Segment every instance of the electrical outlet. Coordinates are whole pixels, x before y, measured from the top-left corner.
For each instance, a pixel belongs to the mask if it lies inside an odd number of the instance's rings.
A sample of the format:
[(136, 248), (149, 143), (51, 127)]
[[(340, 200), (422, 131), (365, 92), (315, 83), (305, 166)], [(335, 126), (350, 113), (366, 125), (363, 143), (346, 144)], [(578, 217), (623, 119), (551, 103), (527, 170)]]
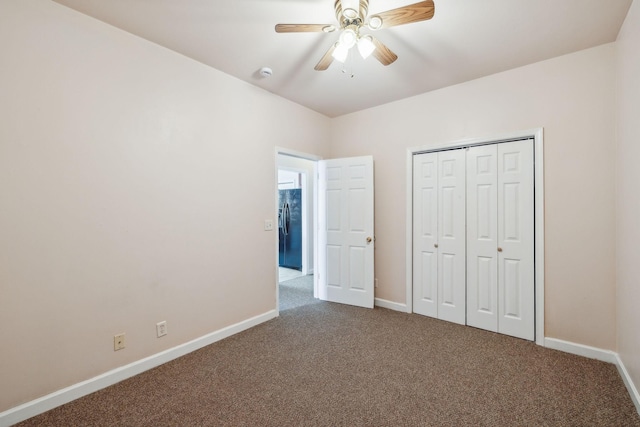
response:
[(125, 335), (123, 332), (122, 334), (118, 334), (114, 336), (114, 351), (117, 351), (125, 348)]
[(374, 280), (374, 287), (377, 288), (378, 286), (378, 280), (376, 277)]
[(264, 230), (267, 231), (271, 231), (274, 229), (274, 225), (273, 220), (268, 220), (268, 219), (264, 221)]
[(157, 333), (157, 337), (161, 337), (167, 334), (167, 322), (165, 321), (161, 321), (156, 324)]

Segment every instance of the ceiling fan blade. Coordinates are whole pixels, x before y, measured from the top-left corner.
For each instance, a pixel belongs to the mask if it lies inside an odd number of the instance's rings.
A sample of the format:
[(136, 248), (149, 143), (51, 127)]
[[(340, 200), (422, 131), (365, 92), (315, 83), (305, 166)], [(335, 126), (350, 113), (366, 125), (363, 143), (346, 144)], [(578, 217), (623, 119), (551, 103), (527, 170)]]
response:
[(333, 57), (332, 55), (338, 43), (334, 43), (328, 50), (316, 65), (314, 68), (317, 71), (322, 71), (326, 70), (330, 66), (333, 61)]
[(385, 45), (376, 38), (372, 36), (372, 40), (376, 48), (373, 52), (373, 56), (385, 66), (389, 65), (397, 60), (398, 56), (393, 52)]
[(434, 16), (435, 8), (433, 0), (428, 0), (373, 15), (382, 18), (382, 24), (380, 28), (388, 28), (394, 26), (412, 23), (430, 19)]
[(328, 24), (277, 24), (275, 27), (275, 31), (278, 33), (305, 32), (330, 32), (335, 31), (335, 26)]

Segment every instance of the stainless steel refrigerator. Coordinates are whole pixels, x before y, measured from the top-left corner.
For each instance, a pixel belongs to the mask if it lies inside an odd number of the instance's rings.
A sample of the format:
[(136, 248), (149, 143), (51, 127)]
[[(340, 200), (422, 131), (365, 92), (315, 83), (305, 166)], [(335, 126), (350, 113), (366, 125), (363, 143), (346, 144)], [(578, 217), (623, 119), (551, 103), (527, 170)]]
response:
[(279, 266), (298, 270), (302, 270), (302, 213), (301, 209), (302, 198), (301, 189), (290, 189), (286, 190), (279, 190), (279, 208), (278, 213), (279, 235)]

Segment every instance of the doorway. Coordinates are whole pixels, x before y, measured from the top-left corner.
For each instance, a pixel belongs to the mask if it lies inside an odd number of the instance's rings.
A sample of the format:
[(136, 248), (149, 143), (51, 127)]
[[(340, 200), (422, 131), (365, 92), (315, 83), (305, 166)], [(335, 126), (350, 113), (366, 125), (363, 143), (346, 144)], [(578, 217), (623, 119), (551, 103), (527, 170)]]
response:
[[(278, 168), (278, 193), (277, 218), (278, 234), (278, 262), (280, 278), (280, 282), (304, 275), (308, 269), (308, 261), (303, 255), (303, 231), (307, 232), (307, 219), (305, 215), (307, 210), (306, 205), (306, 173), (287, 169)], [(305, 202), (303, 207), (303, 199)]]
[(316, 299), (314, 270), (315, 262), (315, 234), (316, 208), (315, 203), (316, 185), (315, 181), (317, 157), (277, 147), (276, 154), (276, 174), (277, 180), (276, 203), (276, 226), (278, 251), (276, 260), (277, 304), (280, 311), (314, 303)]
[[(374, 203), (373, 156), (364, 156), (323, 160), (309, 155), (276, 148), (276, 174), (283, 169), (301, 173), (305, 196), (302, 200), (303, 215), (306, 224), (303, 228), (303, 258), (301, 270), (308, 279), (308, 285), (313, 288), (313, 298), (370, 308), (374, 307)], [(280, 309), (280, 284), (278, 279), (276, 301)], [(276, 185), (276, 204), (279, 205), (280, 191)], [(275, 241), (279, 248), (279, 238)]]

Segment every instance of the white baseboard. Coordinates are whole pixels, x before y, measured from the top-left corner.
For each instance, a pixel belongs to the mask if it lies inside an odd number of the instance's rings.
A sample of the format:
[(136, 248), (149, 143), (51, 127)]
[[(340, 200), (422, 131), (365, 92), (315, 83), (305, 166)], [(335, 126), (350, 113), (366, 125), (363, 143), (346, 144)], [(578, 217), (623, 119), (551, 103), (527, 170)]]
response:
[(407, 312), (407, 308), (406, 304), (399, 303), (386, 300), (379, 298), (375, 298), (375, 306), (389, 309), (402, 312)]
[(616, 364), (616, 353), (612, 351), (584, 345), (553, 338), (546, 338), (545, 336), (544, 343), (545, 347), (581, 356), (606, 362)]
[(545, 338), (544, 343), (545, 347), (602, 361), (614, 364), (617, 368), (620, 375), (639, 414), (640, 414), (640, 394), (617, 352), (611, 351), (551, 338)]
[(0, 413), (0, 427), (7, 427), (94, 392), (109, 386), (180, 357), (235, 334), (277, 317), (277, 310), (272, 310), (265, 313), (224, 328), (191, 341), (105, 373), (90, 379), (60, 390)]
[(632, 380), (624, 364), (618, 354), (616, 354), (616, 365), (621, 376), (627, 389), (634, 404), (638, 413), (640, 414), (640, 394), (638, 390)]

